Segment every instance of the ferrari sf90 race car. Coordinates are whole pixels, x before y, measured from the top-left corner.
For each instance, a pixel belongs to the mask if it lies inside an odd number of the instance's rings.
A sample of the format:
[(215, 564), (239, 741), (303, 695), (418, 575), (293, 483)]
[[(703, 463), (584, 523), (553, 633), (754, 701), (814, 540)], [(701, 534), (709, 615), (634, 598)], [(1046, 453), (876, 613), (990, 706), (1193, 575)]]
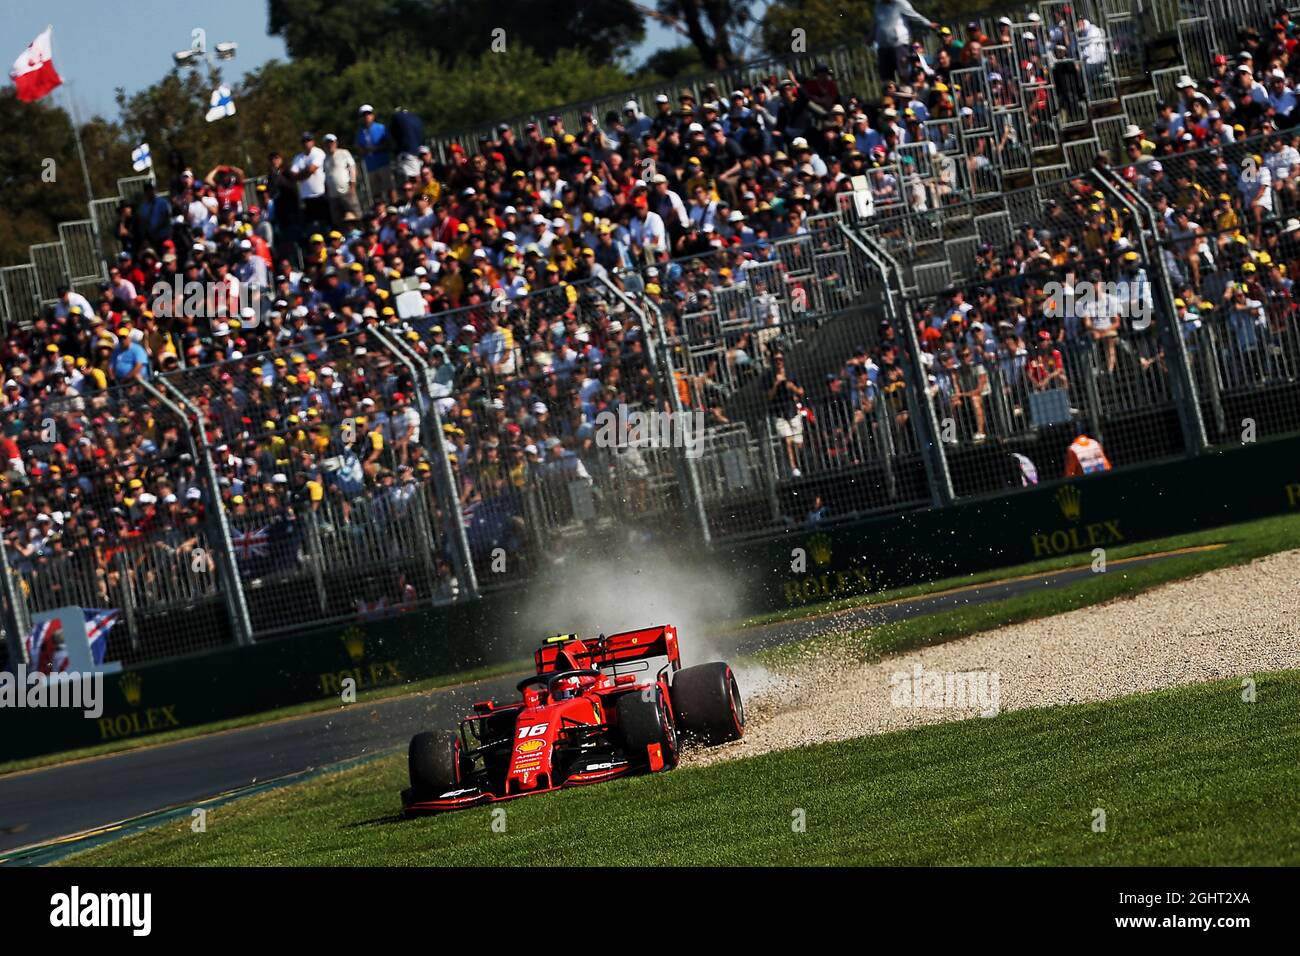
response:
[(721, 661), (682, 668), (676, 627), (665, 625), (583, 640), (572, 634), (549, 637), (535, 653), (536, 673), (519, 682), (520, 701), (502, 706), (493, 701), (477, 702), (456, 729), (421, 732), (412, 737), (408, 752), (410, 787), (401, 794), (405, 815), (427, 814), (597, 782), (625, 775), (662, 772), (676, 767), (683, 740), (715, 745), (741, 738), (745, 723), (743, 704), (732, 669)]

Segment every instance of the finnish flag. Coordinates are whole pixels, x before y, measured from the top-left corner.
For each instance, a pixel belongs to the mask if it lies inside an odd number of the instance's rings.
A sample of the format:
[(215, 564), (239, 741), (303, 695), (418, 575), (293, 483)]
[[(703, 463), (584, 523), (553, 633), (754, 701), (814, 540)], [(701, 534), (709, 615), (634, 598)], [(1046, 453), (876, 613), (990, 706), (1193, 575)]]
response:
[(222, 85), (212, 92), (210, 100), (210, 108), (206, 115), (207, 122), (212, 122), (235, 114), (236, 110), (230, 89), (226, 86)]
[(141, 172), (152, 167), (152, 163), (149, 144), (143, 143), (132, 151), (133, 169), (137, 172)]

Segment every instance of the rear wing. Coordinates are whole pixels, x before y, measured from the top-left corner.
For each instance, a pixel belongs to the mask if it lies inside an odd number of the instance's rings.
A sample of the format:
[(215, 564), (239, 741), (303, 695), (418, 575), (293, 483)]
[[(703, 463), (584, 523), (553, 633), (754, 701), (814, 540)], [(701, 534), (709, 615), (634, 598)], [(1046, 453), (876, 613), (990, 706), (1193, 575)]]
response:
[(535, 652), (536, 669), (538, 674), (562, 670), (612, 666), (649, 658), (666, 657), (673, 672), (681, 667), (677, 629), (670, 624), (652, 627), (584, 640), (573, 634), (559, 635), (547, 639), (546, 643)]

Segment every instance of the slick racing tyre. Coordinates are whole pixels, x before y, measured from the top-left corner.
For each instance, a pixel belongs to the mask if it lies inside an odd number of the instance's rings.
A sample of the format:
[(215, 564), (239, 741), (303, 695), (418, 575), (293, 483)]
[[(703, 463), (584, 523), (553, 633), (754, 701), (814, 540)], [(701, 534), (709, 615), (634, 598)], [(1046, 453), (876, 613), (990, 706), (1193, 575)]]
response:
[(668, 713), (667, 703), (661, 688), (657, 685), (644, 692), (631, 692), (619, 698), (616, 705), (619, 725), (628, 759), (637, 765), (648, 763), (647, 747), (659, 743), (664, 763), (663, 770), (673, 769), (678, 763), (678, 744), (676, 730)]
[(735, 740), (743, 736), (745, 719), (743, 704), (734, 675), (730, 667), (725, 662), (713, 662), (680, 669), (673, 677), (670, 692), (673, 710), (681, 736), (711, 746)]
[(460, 780), (460, 750), (459, 735), (454, 731), (442, 730), (418, 733), (410, 741), (408, 752), (408, 764), (412, 796), (418, 800), (434, 799), (458, 787)]

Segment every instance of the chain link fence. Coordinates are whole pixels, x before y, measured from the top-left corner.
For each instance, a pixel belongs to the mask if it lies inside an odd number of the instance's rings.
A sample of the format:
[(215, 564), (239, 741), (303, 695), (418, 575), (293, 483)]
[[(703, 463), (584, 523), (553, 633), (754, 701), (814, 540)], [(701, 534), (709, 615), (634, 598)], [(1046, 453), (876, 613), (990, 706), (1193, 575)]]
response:
[(8, 463), (3, 479), (5, 544), (8, 560), (29, 614), (70, 605), (117, 610), (121, 617), (109, 635), (108, 659), (135, 663), (181, 655), (231, 643), (232, 637), (220, 595), (221, 577), (211, 558), (214, 548), (212, 513), (216, 501), (200, 470), (188, 423), (143, 386), (134, 385), (78, 394), (69, 386), (51, 398), (0, 412)]
[(419, 602), (446, 601), (459, 595), (453, 555), (446, 539), (457, 518), (445, 512), (433, 491), (435, 462), (414, 374), (380, 333), (363, 329), (300, 346), (171, 373), (165, 383), (202, 419), (215, 470), (219, 499), (228, 518), (230, 545), (245, 595), (253, 634), (259, 638), (306, 624), (378, 613)]

